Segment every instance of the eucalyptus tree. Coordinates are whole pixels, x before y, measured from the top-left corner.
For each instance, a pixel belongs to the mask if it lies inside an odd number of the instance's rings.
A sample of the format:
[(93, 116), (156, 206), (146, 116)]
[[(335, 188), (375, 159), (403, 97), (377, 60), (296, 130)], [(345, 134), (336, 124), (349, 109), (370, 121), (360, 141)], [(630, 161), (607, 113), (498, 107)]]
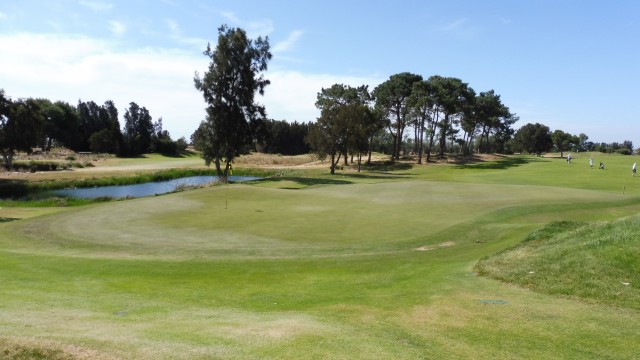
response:
[(394, 140), (394, 146), (393, 159), (398, 160), (400, 156), (400, 152), (403, 138), (403, 134), (408, 122), (411, 108), (409, 105), (409, 98), (413, 88), (413, 84), (422, 80), (422, 76), (406, 72), (393, 75), (386, 81), (376, 87), (373, 92), (376, 102), (376, 106), (386, 119), (387, 127)]
[(444, 116), (441, 119), (439, 125), (440, 136), (439, 143), (439, 157), (443, 157), (446, 146), (447, 135), (450, 133), (454, 116), (460, 114), (474, 101), (475, 95), (475, 91), (465, 83), (457, 78), (449, 77), (433, 76), (430, 78), (435, 89), (436, 104)]
[(271, 83), (261, 75), (266, 71), (268, 62), (272, 57), (268, 37), (251, 40), (243, 29), (233, 28), (223, 25), (218, 30), (218, 42), (214, 50), (209, 43), (203, 54), (212, 60), (201, 78), (197, 71), (194, 78), (195, 87), (202, 92), (204, 100), (207, 104), (205, 121), (201, 124), (203, 135), (199, 138), (206, 143), (202, 145), (204, 160), (208, 167), (213, 161), (218, 176), (224, 181), (228, 179), (230, 165), (234, 158), (253, 142), (257, 125), (266, 119), (265, 107), (254, 101), (255, 92), (264, 95), (264, 88)]

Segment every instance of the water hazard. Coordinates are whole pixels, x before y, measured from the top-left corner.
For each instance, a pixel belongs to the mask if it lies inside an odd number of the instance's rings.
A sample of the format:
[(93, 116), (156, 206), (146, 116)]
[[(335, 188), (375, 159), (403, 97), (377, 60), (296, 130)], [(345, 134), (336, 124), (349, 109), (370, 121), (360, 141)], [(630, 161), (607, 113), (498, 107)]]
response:
[[(89, 199), (93, 199), (103, 197), (117, 198), (138, 197), (146, 197), (173, 192), (179, 188), (197, 186), (218, 182), (218, 176), (192, 176), (164, 181), (129, 185), (103, 186), (104, 187), (64, 189), (54, 190), (48, 193), (59, 196)], [(259, 179), (259, 177), (243, 176), (229, 176), (230, 182), (241, 182)]]

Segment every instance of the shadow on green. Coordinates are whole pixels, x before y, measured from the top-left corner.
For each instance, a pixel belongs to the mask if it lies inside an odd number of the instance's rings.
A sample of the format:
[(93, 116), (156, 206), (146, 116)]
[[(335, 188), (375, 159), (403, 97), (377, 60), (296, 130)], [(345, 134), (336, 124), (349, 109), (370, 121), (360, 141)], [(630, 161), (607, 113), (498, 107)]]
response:
[(476, 158), (475, 157), (464, 161), (464, 162), (455, 166), (458, 169), (469, 169), (492, 170), (501, 170), (524, 165), (535, 162), (542, 162), (546, 161), (542, 158), (512, 156), (511, 156), (498, 155), (499, 159), (494, 161), (487, 161)]
[(289, 182), (293, 182), (301, 186), (298, 187), (281, 187), (284, 189), (299, 189), (305, 187), (316, 185), (341, 185), (352, 184), (352, 181), (326, 178), (320, 178), (298, 177), (272, 177), (260, 180), (256, 180), (257, 183), (264, 183), (262, 184), (270, 183)]

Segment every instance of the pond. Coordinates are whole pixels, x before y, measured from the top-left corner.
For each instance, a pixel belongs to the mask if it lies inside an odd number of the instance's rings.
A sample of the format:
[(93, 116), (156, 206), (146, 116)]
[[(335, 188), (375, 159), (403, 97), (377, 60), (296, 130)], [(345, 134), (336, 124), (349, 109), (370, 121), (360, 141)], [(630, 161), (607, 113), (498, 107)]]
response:
[[(108, 186), (88, 188), (80, 188), (53, 190), (46, 193), (60, 196), (87, 199), (93, 199), (103, 197), (117, 198), (136, 197), (145, 197), (168, 193), (172, 192), (181, 187), (187, 187), (203, 185), (214, 182), (218, 182), (218, 176), (190, 176), (166, 181), (154, 182), (130, 185), (124, 185)], [(245, 176), (229, 176), (230, 182), (239, 182), (260, 179), (259, 177)]]

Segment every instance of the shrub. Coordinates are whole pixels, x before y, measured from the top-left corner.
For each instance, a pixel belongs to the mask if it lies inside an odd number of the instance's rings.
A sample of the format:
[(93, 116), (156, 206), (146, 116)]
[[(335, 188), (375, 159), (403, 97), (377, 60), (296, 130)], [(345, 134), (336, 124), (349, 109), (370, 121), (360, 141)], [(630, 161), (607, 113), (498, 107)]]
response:
[(616, 152), (622, 155), (631, 155), (632, 153), (630, 149), (626, 148), (620, 148), (622, 149), (618, 149)]

